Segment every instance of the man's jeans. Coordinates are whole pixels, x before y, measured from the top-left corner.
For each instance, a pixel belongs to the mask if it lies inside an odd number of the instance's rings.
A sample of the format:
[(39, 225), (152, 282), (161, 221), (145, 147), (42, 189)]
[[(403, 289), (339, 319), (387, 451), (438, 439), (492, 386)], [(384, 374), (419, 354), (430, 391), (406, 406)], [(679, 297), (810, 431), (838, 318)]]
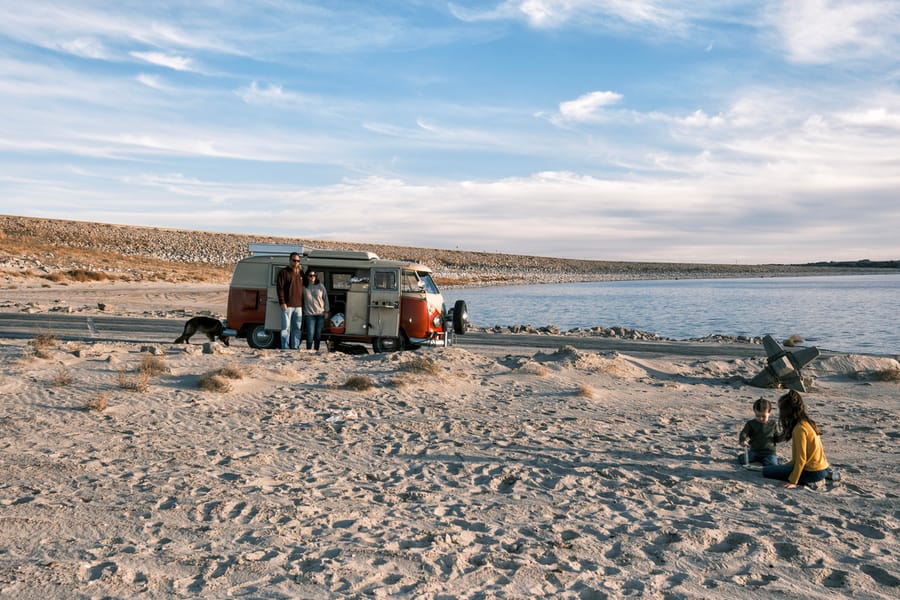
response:
[(312, 349), (319, 350), (321, 335), (324, 323), (324, 315), (305, 315), (303, 328), (305, 336), (307, 350)]
[(301, 329), (302, 307), (290, 307), (282, 311), (281, 349), (299, 349), (301, 338)]

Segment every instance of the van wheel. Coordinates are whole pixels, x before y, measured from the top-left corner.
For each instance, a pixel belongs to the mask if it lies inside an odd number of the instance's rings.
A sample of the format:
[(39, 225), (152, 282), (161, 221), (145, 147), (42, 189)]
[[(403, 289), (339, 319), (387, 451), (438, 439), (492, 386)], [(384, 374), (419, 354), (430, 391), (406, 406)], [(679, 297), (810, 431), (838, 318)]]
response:
[(410, 351), (417, 350), (421, 348), (421, 344), (415, 344), (411, 342), (405, 332), (401, 332), (401, 350), (406, 351)]
[(389, 337), (375, 337), (372, 343), (373, 349), (374, 352), (379, 353), (396, 351), (401, 349), (401, 342), (399, 338)]
[(260, 349), (271, 349), (280, 344), (280, 333), (272, 331), (266, 330), (264, 325), (255, 325), (249, 332), (247, 336), (248, 345), (253, 348)]
[(453, 325), (455, 333), (461, 335), (465, 333), (469, 325), (469, 320), (466, 302), (462, 300), (457, 300), (453, 309)]

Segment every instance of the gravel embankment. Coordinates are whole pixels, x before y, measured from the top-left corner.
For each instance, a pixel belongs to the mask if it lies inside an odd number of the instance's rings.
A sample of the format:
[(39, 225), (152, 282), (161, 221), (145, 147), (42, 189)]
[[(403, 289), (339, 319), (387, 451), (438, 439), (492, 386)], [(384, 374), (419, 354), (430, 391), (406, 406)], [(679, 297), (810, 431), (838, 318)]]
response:
[[(444, 286), (456, 286), (620, 280), (782, 276), (872, 272), (867, 269), (840, 269), (818, 266), (694, 264), (600, 261), (371, 244), (359, 244), (306, 239), (169, 229), (11, 216), (0, 216), (0, 271), (9, 274), (75, 269), (104, 270), (120, 275), (127, 273), (132, 279), (141, 279), (141, 262), (137, 257), (156, 260), (152, 268), (159, 270), (160, 263), (214, 268), (223, 278), (235, 262), (248, 254), (247, 245), (252, 242), (302, 244), (307, 248), (372, 250), (382, 258), (412, 260), (429, 266), (434, 270), (436, 279)], [(42, 252), (28, 252), (32, 248), (43, 248)]]

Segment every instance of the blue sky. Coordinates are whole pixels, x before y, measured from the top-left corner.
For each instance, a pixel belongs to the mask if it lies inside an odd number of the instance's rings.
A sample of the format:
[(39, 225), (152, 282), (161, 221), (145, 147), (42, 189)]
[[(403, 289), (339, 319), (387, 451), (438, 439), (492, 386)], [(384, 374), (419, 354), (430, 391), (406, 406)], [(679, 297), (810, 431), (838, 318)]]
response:
[(900, 2), (889, 0), (696, 1), (642, 0), (377, 1), (197, 0), (188, 1), (0, 1), (0, 213), (151, 226), (606, 260), (748, 263), (900, 259)]

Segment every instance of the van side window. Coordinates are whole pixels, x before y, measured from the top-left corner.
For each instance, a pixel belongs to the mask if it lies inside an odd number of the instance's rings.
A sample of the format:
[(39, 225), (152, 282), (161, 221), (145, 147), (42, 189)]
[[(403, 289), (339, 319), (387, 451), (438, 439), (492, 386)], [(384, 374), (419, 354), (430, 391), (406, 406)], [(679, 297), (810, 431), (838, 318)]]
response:
[(401, 275), (402, 281), (402, 292), (420, 292), (419, 281), (414, 271), (403, 271)]
[(339, 290), (348, 290), (350, 287), (350, 282), (353, 275), (352, 273), (336, 273), (331, 273), (331, 284), (330, 289)]
[(379, 290), (396, 290), (398, 287), (398, 283), (396, 277), (396, 273), (393, 271), (376, 271), (375, 274), (374, 289)]

